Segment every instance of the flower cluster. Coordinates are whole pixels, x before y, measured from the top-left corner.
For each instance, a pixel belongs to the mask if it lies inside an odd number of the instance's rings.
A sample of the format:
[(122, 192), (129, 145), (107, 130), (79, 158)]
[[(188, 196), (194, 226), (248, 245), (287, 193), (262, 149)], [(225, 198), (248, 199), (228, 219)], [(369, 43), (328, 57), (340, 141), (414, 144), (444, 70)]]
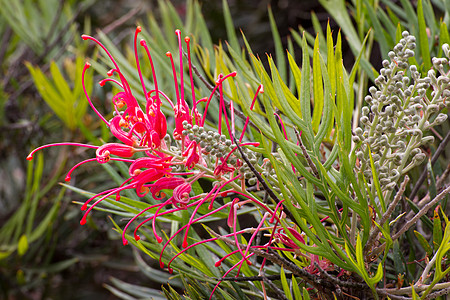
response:
[[(111, 132), (121, 143), (108, 143), (99, 147), (91, 145), (72, 143), (60, 143), (42, 146), (31, 152), (27, 159), (31, 160), (36, 151), (50, 146), (73, 145), (97, 149), (95, 158), (86, 160), (74, 166), (67, 175), (66, 181), (70, 181), (72, 172), (82, 164), (93, 161), (103, 164), (111, 160), (122, 161), (129, 163), (129, 177), (120, 187), (100, 193), (90, 199), (82, 206), (82, 210), (87, 210), (80, 223), (85, 224), (88, 213), (99, 203), (111, 195), (116, 195), (116, 199), (120, 200), (120, 192), (126, 189), (135, 189), (138, 196), (142, 197), (151, 192), (154, 199), (163, 200), (159, 193), (164, 189), (173, 190), (173, 197), (160, 204), (159, 209), (170, 203), (179, 209), (186, 207), (191, 200), (189, 196), (192, 183), (201, 177), (208, 177), (207, 172), (184, 172), (197, 165), (205, 170), (219, 168), (215, 160), (210, 159), (210, 154), (223, 154), (228, 153), (227, 160), (232, 154), (231, 144), (221, 132), (204, 132), (203, 126), (205, 121), (206, 111), (216, 89), (222, 90), (222, 82), (228, 78), (236, 76), (235, 71), (225, 76), (219, 75), (215, 88), (208, 99), (197, 100), (194, 89), (192, 68), (190, 56), (190, 37), (184, 39), (187, 46), (189, 72), (192, 92), (191, 108), (185, 98), (182, 37), (179, 30), (175, 31), (179, 45), (179, 63), (180, 69), (178, 78), (173, 57), (170, 51), (166, 53), (172, 66), (176, 95), (176, 101), (172, 101), (165, 93), (159, 90), (151, 54), (144, 39), (139, 42), (146, 52), (151, 67), (154, 85), (154, 89), (147, 90), (144, 84), (137, 48), (137, 41), (141, 28), (137, 27), (134, 38), (136, 64), (145, 97), (145, 109), (142, 109), (132, 92), (130, 86), (116, 61), (102, 43), (91, 36), (83, 35), (82, 39), (93, 41), (103, 49), (111, 60), (115, 67), (106, 74), (110, 77), (101, 80), (99, 84), (103, 86), (108, 82), (115, 84), (122, 90), (112, 97), (112, 102), (114, 109), (114, 115), (111, 120), (107, 120), (95, 107), (86, 91), (84, 81), (84, 75), (91, 63), (86, 63), (83, 71), (82, 82), (87, 99), (92, 108), (99, 117), (109, 128)], [(166, 117), (162, 111), (162, 100), (169, 102), (174, 112), (175, 126), (172, 136), (168, 133)], [(197, 106), (201, 101), (206, 101), (205, 117), (199, 113)], [(202, 134), (201, 138), (193, 135), (187, 128), (194, 132)], [(133, 158), (138, 152), (143, 153), (141, 157)], [(233, 155), (233, 162), (237, 165), (237, 161)], [(221, 106), (223, 101), (223, 94), (221, 93)], [(98, 198), (95, 202), (90, 206), (90, 202)], [(115, 73), (118, 79), (111, 78)]]
[[(189, 245), (189, 233), (191, 226), (220, 211), (228, 211), (228, 221), (231, 233), (220, 238), (233, 237), (237, 249), (221, 258), (216, 265), (220, 265), (223, 260), (234, 254), (239, 254), (243, 258), (224, 274), (237, 269), (237, 275), (244, 263), (252, 264), (249, 259), (255, 254), (250, 249), (277, 249), (277, 243), (284, 243), (289, 251), (300, 253), (299, 247), (280, 231), (283, 206), (283, 199), (273, 206), (265, 203), (254, 193), (249, 193), (246, 189), (246, 185), (256, 185), (256, 192), (259, 188), (259, 183), (246, 160), (261, 174), (270, 181), (276, 180), (276, 176), (268, 160), (261, 160), (260, 155), (244, 147), (260, 145), (253, 142), (243, 142), (244, 133), (249, 122), (247, 117), (239, 138), (235, 139), (235, 124), (233, 103), (224, 102), (223, 81), (236, 76), (236, 71), (226, 75), (220, 74), (209, 97), (198, 99), (193, 84), (193, 69), (190, 53), (190, 37), (185, 38), (191, 95), (187, 96), (185, 90), (183, 48), (180, 30), (175, 31), (178, 40), (179, 52), (179, 71), (177, 72), (173, 56), (170, 52), (166, 53), (172, 67), (176, 96), (176, 102), (158, 88), (152, 56), (144, 39), (139, 44), (145, 50), (152, 72), (154, 87), (148, 91), (144, 83), (138, 53), (138, 35), (142, 28), (138, 27), (134, 37), (134, 49), (137, 68), (145, 97), (145, 108), (141, 108), (118, 64), (102, 43), (91, 36), (83, 35), (83, 40), (91, 40), (103, 49), (115, 67), (107, 73), (108, 77), (100, 81), (101, 86), (110, 83), (117, 85), (121, 91), (114, 95), (111, 100), (114, 108), (114, 115), (109, 121), (95, 107), (86, 91), (84, 83), (84, 75), (90, 64), (86, 63), (83, 72), (83, 87), (88, 101), (94, 111), (119, 141), (98, 146), (68, 142), (45, 145), (33, 150), (27, 158), (31, 160), (35, 152), (48, 147), (59, 146), (76, 146), (96, 149), (95, 158), (90, 158), (75, 165), (67, 174), (66, 181), (70, 181), (72, 172), (81, 165), (95, 161), (102, 164), (112, 161), (121, 161), (128, 164), (128, 178), (118, 187), (98, 193), (86, 201), (81, 208), (85, 212), (80, 223), (85, 224), (89, 213), (100, 203), (111, 196), (120, 201), (120, 194), (125, 190), (134, 190), (140, 198), (150, 194), (156, 203), (144, 209), (128, 221), (124, 228), (122, 237), (124, 246), (128, 243), (126, 232), (133, 223), (139, 221), (134, 230), (134, 240), (139, 241), (138, 230), (144, 225), (150, 224), (156, 241), (160, 243), (164, 240), (157, 232), (156, 222), (158, 218), (182, 210), (191, 210), (191, 218), (165, 242), (161, 252), (160, 265), (164, 267), (162, 259), (163, 252), (177, 236), (183, 233), (182, 251), (173, 257), (167, 266), (171, 272), (170, 265), (174, 259), (192, 247), (202, 243), (210, 242), (220, 237), (215, 237)], [(263, 216), (257, 228), (238, 229), (237, 220), (238, 210), (246, 205), (252, 205), (258, 208)], [(219, 121), (217, 130), (205, 130), (205, 123), (208, 107), (215, 94), (219, 100)], [(192, 185), (201, 178), (212, 182), (212, 187), (210, 191), (194, 195)], [(270, 231), (270, 239), (262, 245), (254, 245), (258, 232)], [(245, 250), (239, 242), (238, 235), (244, 233), (252, 233)], [(167, 101), (173, 110), (173, 116), (166, 116), (162, 111), (162, 101)], [(171, 134), (168, 129), (167, 121), (169, 117), (175, 119), (175, 128)], [(263, 88), (261, 84), (254, 93), (253, 104)], [(294, 236), (304, 243), (299, 234), (293, 229), (288, 229)], [(198, 213), (203, 204), (207, 206), (209, 212)], [(310, 261), (322, 263), (315, 255)], [(215, 201), (219, 196), (222, 200), (220, 204)], [(317, 272), (311, 264), (311, 272)], [(226, 129), (222, 130), (222, 124), (226, 124)], [(164, 191), (170, 190), (170, 197)]]
[[(415, 65), (409, 66), (409, 59), (414, 56), (415, 38), (406, 31), (402, 33), (402, 38), (389, 54), (390, 62), (386, 60), (382, 61), (383, 67), (375, 81), (376, 87), (372, 86), (369, 90), (370, 94), (364, 98), (368, 105), (362, 108), (361, 126), (354, 130), (353, 141), (357, 144), (356, 155), (359, 161), (357, 167), (371, 183), (372, 173), (369, 152), (374, 162), (375, 170), (378, 176), (383, 191), (388, 191), (393, 189), (401, 176), (423, 161), (427, 155), (418, 147), (434, 140), (432, 136), (425, 136), (425, 131), (444, 122), (448, 116), (438, 112), (446, 106), (445, 99), (450, 95), (449, 86), (450, 78), (445, 66), (449, 64), (447, 58), (433, 58), (433, 69), (429, 70), (427, 76), (422, 77)], [(449, 57), (449, 46), (444, 44), (443, 48), (446, 56)], [(439, 76), (435, 77), (437, 71)]]

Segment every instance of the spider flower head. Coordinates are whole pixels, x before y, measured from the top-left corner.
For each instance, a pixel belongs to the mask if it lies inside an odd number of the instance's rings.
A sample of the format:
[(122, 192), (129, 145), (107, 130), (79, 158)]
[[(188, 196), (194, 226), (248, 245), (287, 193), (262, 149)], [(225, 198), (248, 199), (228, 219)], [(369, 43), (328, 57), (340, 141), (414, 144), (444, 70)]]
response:
[[(100, 86), (110, 83), (118, 87), (120, 91), (115, 94), (111, 99), (115, 115), (109, 120), (93, 104), (85, 86), (85, 72), (92, 66), (88, 61), (85, 65), (82, 74), (82, 86), (86, 97), (92, 109), (105, 124), (119, 141), (98, 146), (67, 142), (45, 145), (33, 150), (26, 159), (31, 160), (35, 152), (44, 148), (55, 146), (76, 146), (96, 149), (95, 158), (87, 159), (75, 165), (67, 174), (66, 181), (70, 181), (72, 172), (80, 166), (95, 161), (101, 164), (107, 163), (112, 160), (126, 162), (129, 166), (129, 177), (119, 187), (102, 192), (87, 200), (81, 209), (86, 211), (81, 221), (83, 225), (89, 213), (98, 203), (115, 194), (116, 200), (120, 200), (120, 194), (123, 190), (134, 189), (139, 197), (143, 197), (150, 192), (154, 198), (162, 200), (159, 196), (162, 189), (173, 189), (173, 195), (167, 204), (171, 204), (177, 208), (185, 208), (190, 200), (191, 185), (194, 180), (175, 176), (180, 175), (185, 176), (195, 174), (191, 172), (173, 173), (173, 168), (183, 164), (189, 171), (198, 164), (207, 165), (203, 157), (205, 152), (199, 142), (187, 136), (185, 127), (195, 125), (203, 126), (208, 106), (214, 94), (219, 89), (221, 93), (220, 105), (223, 106), (222, 83), (226, 78), (236, 76), (235, 72), (225, 76), (220, 75), (215, 87), (208, 98), (197, 100), (194, 89), (193, 70), (190, 51), (190, 37), (184, 39), (186, 47), (191, 95), (185, 95), (185, 85), (183, 61), (183, 43), (180, 30), (174, 31), (178, 41), (179, 72), (176, 69), (174, 59), (170, 51), (166, 53), (170, 60), (175, 88), (176, 100), (172, 101), (166, 94), (159, 89), (151, 53), (146, 41), (142, 39), (138, 42), (138, 36), (141, 31), (140, 25), (136, 30), (134, 36), (134, 52), (137, 69), (143, 93), (145, 97), (145, 104), (141, 107), (136, 98), (118, 63), (104, 45), (94, 37), (87, 35), (82, 35), (82, 39), (91, 41), (98, 45), (106, 54), (114, 67), (107, 72), (107, 77), (99, 82)], [(166, 142), (167, 131), (167, 124), (166, 117), (162, 111), (162, 100), (167, 101), (173, 110), (173, 116), (175, 123), (173, 134), (173, 139), (181, 141), (181, 147), (176, 155), (168, 153), (169, 146)], [(150, 90), (145, 87), (138, 51), (139, 45), (143, 48), (151, 68), (153, 86)], [(203, 117), (198, 110), (197, 104), (206, 101)], [(144, 153), (138, 158), (134, 157), (137, 152)], [(186, 98), (190, 98), (191, 108), (188, 104)]]
[[(138, 229), (143, 225), (151, 225), (156, 240), (161, 243), (163, 239), (156, 233), (156, 218), (182, 210), (194, 209), (190, 219), (166, 242), (161, 253), (177, 235), (184, 231), (183, 248), (192, 247), (188, 243), (188, 233), (192, 225), (215, 213), (230, 208), (231, 203), (226, 203), (217, 208), (212, 208), (216, 197), (226, 195), (222, 191), (225, 187), (238, 181), (244, 182), (243, 174), (236, 172), (242, 165), (240, 159), (232, 153), (236, 150), (230, 138), (234, 137), (234, 110), (232, 102), (226, 104), (224, 99), (223, 82), (229, 78), (236, 76), (236, 71), (226, 75), (219, 74), (214, 86), (208, 97), (197, 100), (194, 87), (193, 70), (190, 51), (190, 37), (185, 37), (184, 44), (179, 30), (174, 31), (178, 41), (177, 65), (171, 52), (166, 53), (171, 65), (176, 98), (172, 99), (159, 89), (155, 69), (150, 51), (145, 40), (138, 41), (138, 36), (141, 30), (138, 26), (134, 36), (134, 50), (136, 65), (145, 101), (143, 105), (139, 103), (118, 63), (102, 43), (94, 37), (83, 35), (83, 40), (90, 40), (102, 48), (114, 67), (107, 73), (107, 77), (99, 82), (100, 86), (110, 83), (118, 87), (119, 91), (111, 98), (114, 114), (111, 118), (103, 115), (94, 105), (85, 87), (85, 74), (91, 63), (85, 63), (82, 75), (82, 85), (88, 102), (93, 110), (109, 129), (111, 133), (118, 141), (98, 146), (76, 143), (59, 143), (42, 146), (32, 151), (27, 159), (31, 160), (35, 151), (54, 146), (77, 146), (96, 150), (95, 156), (78, 163), (67, 174), (66, 181), (70, 181), (72, 172), (81, 165), (92, 162), (102, 164), (120, 160), (128, 165), (128, 176), (120, 186), (98, 193), (86, 201), (80, 209), (85, 212), (80, 223), (85, 224), (90, 211), (105, 199), (113, 196), (118, 201), (123, 190), (134, 190), (140, 198), (150, 194), (156, 202), (135, 215), (125, 226), (123, 232), (123, 244), (128, 243), (125, 235), (129, 226), (139, 218), (143, 218), (135, 228), (134, 235), (135, 241), (139, 240)], [(219, 97), (219, 115), (218, 132), (206, 131), (204, 126), (209, 105), (214, 95)], [(153, 86), (150, 90), (145, 86), (137, 47), (142, 46), (151, 69)], [(193, 195), (193, 183), (204, 177), (214, 179), (217, 183), (209, 193)], [(271, 209), (245, 194), (237, 191), (241, 196), (249, 198), (242, 203), (255, 202), (268, 212)], [(165, 116), (162, 110), (162, 101), (166, 101), (173, 110), (173, 115)], [(174, 118), (174, 128), (172, 133), (168, 133), (167, 118)], [(200, 216), (196, 214), (204, 204), (208, 205), (209, 212)], [(222, 132), (222, 119), (226, 125), (230, 140)], [(198, 108), (198, 103), (204, 103), (203, 115)], [(184, 80), (185, 68), (188, 69), (189, 79)], [(242, 143), (250, 145), (258, 146), (258, 143)], [(184, 65), (184, 56), (187, 57), (187, 66)], [(255, 94), (255, 99), (261, 88), (260, 86)], [(162, 191), (169, 191), (169, 197)], [(186, 55), (182, 47), (186, 46)], [(191, 86), (185, 87), (186, 81)]]

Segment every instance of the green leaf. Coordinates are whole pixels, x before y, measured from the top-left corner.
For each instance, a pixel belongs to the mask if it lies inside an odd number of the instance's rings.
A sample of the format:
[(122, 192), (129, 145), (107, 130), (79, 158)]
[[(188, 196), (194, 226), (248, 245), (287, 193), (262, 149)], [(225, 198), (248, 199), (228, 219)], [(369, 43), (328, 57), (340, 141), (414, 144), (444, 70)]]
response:
[(443, 49), (442, 51), (442, 45), (448, 43), (446, 44), (450, 44), (450, 36), (448, 30), (448, 28), (445, 22), (441, 22), (440, 26), (439, 41), (439, 46), (437, 58), (442, 56)]
[(272, 75), (272, 79), (273, 85), (265, 85), (265, 90), (274, 100), (274, 102), (281, 111), (285, 113), (292, 122), (296, 123), (301, 130), (305, 130), (308, 134), (310, 132), (308, 124), (301, 119), (300, 119), (298, 114), (299, 110), (299, 101), (295, 97), (290, 91), (283, 81), (278, 72), (278, 70), (274, 64), (273, 59), (270, 57), (268, 58)]
[(13, 252), (14, 251), (0, 251), (0, 261), (10, 256)]
[(362, 243), (359, 234), (357, 236), (356, 247), (355, 252), (356, 260), (352, 257), (349, 246), (349, 245), (346, 241), (345, 246), (347, 254), (348, 259), (354, 264), (357, 269), (359, 274), (367, 283), (374, 293), (376, 293), (375, 288), (376, 284), (382, 279), (383, 275), (383, 268), (381, 262), (378, 266), (376, 274), (372, 277), (370, 277), (366, 269), (365, 270), (365, 265), (362, 247)]
[(284, 293), (286, 297), (290, 300), (294, 299), (292, 297), (292, 295), (289, 286), (288, 282), (287, 281), (285, 272), (283, 266), (280, 271), (281, 281)]
[(373, 221), (374, 224), (378, 227), (380, 231), (383, 235), (386, 241), (386, 246), (384, 250), (385, 253), (382, 260), (382, 263), (384, 263), (386, 259), (390, 249), (392, 247), (393, 243), (392, 239), (390, 235), (390, 229), (388, 224), (385, 224), (383, 229), (377, 222)]
[(167, 272), (163, 271), (159, 269), (156, 269), (148, 265), (141, 256), (139, 251), (136, 251), (134, 248), (133, 251), (134, 260), (139, 268), (139, 269), (143, 274), (154, 282), (163, 283), (170, 281), (172, 285), (182, 288), (182, 283), (178, 279), (172, 280), (169, 279), (171, 279), (172, 275)]
[[(380, 46), (380, 51), (383, 59), (387, 58), (387, 53), (388, 55), (389, 49), (388, 42), (384, 34), (384, 30), (378, 18), (374, 9), (374, 5), (370, 4), (368, 0), (364, 0), (365, 7), (367, 11), (372, 24), (374, 29), (374, 34), (376, 38), (376, 39)], [(362, 46), (361, 49), (363, 48)]]
[(422, 2), (423, 6), (423, 10), (426, 23), (430, 31), (430, 35), (431, 37), (435, 37), (439, 29), (438, 26), (439, 28), (438, 18), (435, 16), (432, 5), (431, 6), (430, 0), (424, 0), (426, 1)]
[(26, 284), (27, 281), (26, 280), (25, 275), (22, 269), (18, 269), (20, 270), (17, 270), (16, 275), (16, 280), (19, 285), (23, 285)]
[(423, 236), (422, 234), (417, 231), (414, 230), (414, 233), (419, 242), (422, 247), (426, 252), (428, 257), (432, 257), (433, 255), (433, 251), (428, 242)]
[(386, 37), (387, 41), (388, 39), (388, 44), (392, 47), (395, 40), (396, 26), (395, 24), (398, 24), (399, 22), (398, 20), (394, 20), (389, 17), (383, 9), (378, 9), (377, 13), (380, 21), (383, 25), (386, 30), (388, 34)]
[[(307, 126), (311, 126), (311, 113), (310, 108), (311, 104), (310, 95), (310, 63), (309, 56), (307, 51), (303, 51), (302, 62), (302, 73), (300, 93), (300, 104), (302, 113), (302, 117), (305, 122)], [(303, 43), (303, 49), (307, 49), (307, 45), (305, 35), (304, 33), (302, 41)]]
[(56, 218), (61, 204), (60, 203), (65, 193), (65, 189), (63, 187), (59, 193), (54, 201), (54, 203), (52, 207), (45, 216), (42, 220), (37, 227), (35, 227), (31, 234), (28, 241), (32, 242), (36, 240), (40, 237), (48, 230), (49, 226), (55, 219)]
[[(406, 19), (408, 24), (408, 28), (410, 29), (410, 33), (415, 36), (418, 36), (419, 32), (418, 25), (418, 17), (410, 0), (400, 0), (401, 4), (402, 4), (402, 8), (399, 9), (403, 12), (404, 12), (404, 19)], [(392, 1), (385, 1), (385, 3), (392, 3)], [(397, 10), (396, 12), (398, 14), (399, 14)]]
[(416, 293), (414, 288), (414, 284), (411, 284), (412, 292), (412, 299), (414, 300), (418, 300), (420, 299), (418, 294)]
[(358, 266), (363, 270), (365, 270), (364, 260), (362, 242), (359, 234), (357, 235), (356, 248), (356, 257)]
[[(331, 103), (334, 104), (334, 97), (336, 90), (336, 66), (334, 46), (331, 28), (328, 21), (327, 26), (327, 65), (328, 77), (330, 82), (331, 90), (326, 94), (329, 94)], [(325, 137), (329, 139), (333, 128), (334, 110), (331, 108), (331, 122), (329, 123)], [(327, 82), (324, 80), (325, 84)], [(332, 106), (329, 107), (332, 108)]]
[(395, 36), (396, 38), (395, 40), (398, 42), (402, 38), (402, 34), (403, 30), (401, 25), (402, 24), (398, 23)]
[[(321, 118), (321, 122), (316, 134), (314, 147), (316, 153), (319, 153), (320, 146), (325, 138), (328, 138), (329, 133), (328, 130), (332, 128), (333, 124), (334, 114), (333, 105), (334, 107), (334, 97), (332, 96), (331, 89), (332, 91), (331, 82), (327, 71), (327, 67), (324, 62), (322, 57), (319, 55), (322, 77), (324, 85), (323, 98), (323, 109)], [(333, 157), (331, 153), (328, 158)]]
[(73, 95), (69, 86), (66, 81), (62, 75), (60, 70), (54, 61), (53, 60), (50, 64), (50, 71), (54, 82), (57, 89), (59, 93), (63, 98), (67, 104), (65, 109), (70, 109), (69, 111), (70, 113), (72, 109), (71, 104), (73, 107), (74, 102)]
[(302, 300), (303, 298), (301, 294), (301, 292), (296, 279), (295, 278), (294, 274), (292, 277), (292, 284), (293, 296), (295, 300)]
[(403, 263), (403, 258), (404, 254), (402, 252), (400, 248), (400, 244), (399, 244), (398, 240), (395, 240), (393, 244), (393, 257), (395, 273), (398, 274), (404, 274), (405, 270), (405, 267)]
[[(293, 73), (288, 71), (288, 78), (287, 82), (289, 82), (289, 90), (293, 92), (296, 90), (296, 84)], [(287, 53), (293, 53), (295, 57), (295, 52), (293, 43), (291, 37), (288, 37), (287, 42)]]
[(358, 53), (361, 47), (361, 43), (359, 38), (346, 7), (346, 0), (318, 0), (321, 4), (328, 12), (328, 13), (332, 15), (333, 19), (337, 22), (344, 32), (348, 40), (348, 42), (353, 52), (354, 53)]
[(162, 289), (164, 293), (167, 298), (167, 299), (172, 300), (181, 300), (183, 299), (174, 288), (173, 289), (171, 285), (168, 285), (169, 290), (165, 289), (167, 288), (163, 286)]
[(422, 57), (422, 61), (424, 66), (423, 73), (426, 73), (431, 67), (431, 60), (429, 46), (430, 43), (428, 38), (427, 31), (427, 26), (425, 22), (424, 14), (423, 9), (423, 5), (422, 0), (418, 0), (417, 8), (417, 12), (419, 28), (419, 37), (418, 41)]
[(304, 287), (303, 290), (303, 294), (304, 300), (310, 300), (310, 298), (308, 290)]
[(447, 225), (444, 232), (444, 236), (441, 243), (436, 255), (437, 259), (436, 260), (436, 270), (433, 282), (437, 279), (441, 279), (450, 270), (450, 266), (446, 271), (442, 272), (442, 260), (444, 256), (450, 249), (450, 224), (447, 224)]
[(270, 25), (272, 33), (274, 46), (275, 48), (275, 52), (278, 70), (284, 83), (287, 83), (287, 77), (286, 66), (285, 57), (281, 40), (274, 17), (272, 11), (271, 7), (269, 6), (268, 10)]
[[(358, 55), (352, 67), (349, 78), (349, 85), (352, 86), (355, 80), (357, 72), (358, 71), (361, 59), (364, 52), (366, 43), (370, 35), (371, 31), (369, 29), (369, 31), (366, 35), (363, 41), (361, 50)], [(353, 99), (354, 95), (353, 93), (350, 93), (351, 99)], [(350, 106), (353, 107), (353, 105)]]
[(29, 247), (27, 236), (24, 233), (20, 238), (18, 244), (18, 252), (19, 256), (23, 256), (27, 251)]
[(347, 81), (342, 77), (338, 80), (337, 97), (337, 105), (338, 109), (336, 114), (337, 118), (336, 120), (338, 124), (337, 126), (339, 130), (338, 141), (346, 156), (350, 153), (351, 147), (351, 136), (352, 138), (351, 129), (351, 119), (354, 105), (350, 106), (350, 100), (347, 95), (344, 85), (345, 85), (344, 81)]
[(334, 45), (331, 28), (329, 22), (327, 24), (327, 66), (328, 74), (330, 79), (331, 87), (331, 94), (333, 95), (335, 94), (336, 86), (336, 66), (334, 50)]
[(442, 215), (445, 222), (445, 224), (446, 226), (449, 222), (449, 220), (444, 211), (441, 205), (440, 206), (439, 205), (440, 209)]
[(319, 38), (319, 48), (321, 52), (325, 55), (327, 48), (325, 36), (322, 29), (322, 26), (319, 19), (313, 10), (311, 13), (311, 20), (313, 25), (314, 31), (315, 32), (316, 32)]
[[(290, 69), (293, 75), (295, 82), (297, 91), (300, 93), (301, 87), (301, 71), (295, 60), (290, 53), (290, 52), (287, 53), (288, 57), (288, 61), (290, 66)], [(300, 118), (302, 117), (300, 106), (294, 106), (299, 108), (296, 111)], [(300, 96), (301, 95), (297, 96), (300, 97)]]
[[(393, 24), (400, 24), (400, 22), (399, 15), (393, 12), (393, 10), (388, 6), (386, 6), (386, 10), (389, 17)], [(404, 14), (402, 10), (399, 11), (404, 15)], [(395, 5), (393, 4), (391, 3), (391, 5)]]
[(317, 34), (316, 40), (314, 45), (313, 64), (313, 85), (314, 105), (312, 121), (313, 130), (317, 133), (319, 128), (320, 121), (322, 116), (324, 103), (324, 94), (322, 80), (322, 76), (320, 60), (319, 41), (319, 37)]
[[(130, 296), (138, 297), (138, 299), (148, 299), (161, 300), (166, 299), (161, 295), (161, 291), (156, 289), (150, 288), (143, 286), (128, 283), (113, 277), (111, 277), (110, 280), (114, 285), (116, 287), (123, 291), (127, 292)], [(105, 286), (108, 290), (109, 285), (105, 285)]]
[(39, 67), (33, 67), (30, 63), (26, 63), (26, 67), (27, 66), (33, 78), (35, 85), (42, 97), (60, 119), (68, 125), (67, 116), (67, 112), (63, 103), (61, 97), (49, 80), (40, 69)]
[(379, 199), (381, 206), (381, 207), (383, 214), (386, 210), (386, 208), (383, 195), (381, 189), (379, 181), (377, 172), (375, 168), (374, 162), (371, 151), (369, 145), (367, 145), (368, 149), (371, 167), (372, 174), (373, 178), (373, 183), (377, 192), (377, 195)]
[(445, 229), (444, 234), (441, 245), (439, 246), (438, 250), (433, 258), (435, 261), (435, 271), (433, 280), (428, 286), (425, 292), (421, 295), (421, 299), (425, 299), (426, 296), (432, 291), (434, 286), (447, 275), (450, 271), (450, 267), (448, 267), (444, 271), (442, 270), (443, 260), (444, 257), (450, 249), (450, 222)]
[(370, 278), (370, 283), (374, 286), (375, 286), (382, 280), (383, 276), (383, 266), (381, 262), (378, 265), (376, 273), (373, 277)]
[(438, 212), (438, 208), (437, 207), (434, 211), (433, 224), (433, 241), (434, 249), (437, 249), (442, 242), (442, 225), (440, 217)]
[(238, 40), (235, 31), (235, 27), (233, 23), (232, 16), (231, 16), (227, 0), (223, 0), (222, 2), (223, 8), (223, 15), (225, 20), (225, 24), (229, 45), (237, 52), (240, 48)]
[(37, 268), (35, 269), (31, 268), (28, 270), (35, 271), (43, 271), (49, 273), (58, 273), (66, 269), (79, 262), (79, 258), (78, 257), (74, 257), (65, 260), (54, 263), (48, 266)]

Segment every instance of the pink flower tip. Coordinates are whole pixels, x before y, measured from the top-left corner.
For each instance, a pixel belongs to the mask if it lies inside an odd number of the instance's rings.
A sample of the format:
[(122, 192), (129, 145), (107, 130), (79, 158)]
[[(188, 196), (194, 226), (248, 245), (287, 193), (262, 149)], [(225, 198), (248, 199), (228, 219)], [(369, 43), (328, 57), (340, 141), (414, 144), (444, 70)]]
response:
[(172, 55), (170, 51), (168, 51), (167, 53), (166, 51), (166, 56), (169, 57), (173, 56)]
[(221, 261), (220, 260), (215, 263), (215, 267), (219, 267), (221, 265)]
[(138, 241), (140, 240), (140, 236), (138, 235), (134, 235), (135, 240)]
[(65, 178), (65, 181), (68, 182), (72, 179), (71, 178), (68, 174)]
[(186, 43), (189, 43), (190, 41), (190, 37), (185, 37), (185, 39), (184, 39)]
[(128, 241), (124, 238), (123, 240), (123, 244), (124, 246), (128, 245)]
[(82, 205), (81, 210), (84, 211), (87, 209), (87, 204), (86, 203)]
[(168, 271), (171, 275), (173, 273), (173, 269), (172, 268), (168, 268)]
[(33, 155), (30, 153), (27, 157), (26, 159), (30, 161), (33, 159)]
[(147, 45), (146, 44), (145, 40), (143, 39), (140, 40), (140, 45), (143, 46)]
[(81, 34), (81, 38), (84, 40), (86, 40), (90, 37), (89, 36), (84, 34), (82, 36)]
[(184, 248), (188, 247), (188, 243), (186, 239), (185, 239), (182, 244), (183, 249)]
[(161, 243), (163, 240), (161, 237), (157, 236), (156, 239), (158, 243)]
[(160, 264), (160, 268), (164, 268), (164, 264), (161, 260)]
[(86, 219), (87, 218), (83, 217), (80, 222), (80, 225), (85, 225), (86, 223)]
[(142, 30), (141, 26), (137, 26), (136, 31), (137, 32), (141, 32)]
[(91, 67), (91, 64), (88, 62), (86, 62), (84, 68), (85, 70)]
[(176, 35), (181, 34), (181, 31), (178, 29), (175, 30)]

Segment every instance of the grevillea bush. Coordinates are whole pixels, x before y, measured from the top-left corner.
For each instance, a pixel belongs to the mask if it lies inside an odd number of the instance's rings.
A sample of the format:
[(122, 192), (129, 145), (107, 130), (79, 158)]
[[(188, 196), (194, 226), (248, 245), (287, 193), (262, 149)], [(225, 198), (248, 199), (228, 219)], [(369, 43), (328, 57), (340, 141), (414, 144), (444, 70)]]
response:
[[(419, 201), (405, 197), (405, 191), (411, 189), (409, 174), (427, 158), (424, 146), (434, 142), (433, 132), (446, 121), (446, 100), (450, 93), (449, 61), (450, 47), (442, 44), (442, 56), (432, 59), (428, 71), (415, 64), (416, 38), (405, 30), (398, 35), (397, 43), (389, 53), (361, 105), (356, 103), (354, 89), (361, 74), (361, 51), (350, 73), (343, 67), (340, 32), (334, 38), (329, 26), (324, 41), (316, 38), (313, 49), (309, 48), (306, 34), (299, 42), (303, 50), (301, 68), (289, 51), (287, 55), (290, 80), (278, 53), (278, 69), (270, 54), (265, 60), (254, 55), (244, 36), (246, 52), (242, 52), (236, 40), (231, 40), (226, 52), (219, 44), (213, 51), (217, 60), (210, 62), (209, 49), (196, 42), (195, 35), (184, 37), (179, 29), (166, 38), (177, 40), (176, 52), (166, 52), (166, 58), (154, 53), (160, 46), (147, 42), (142, 27), (135, 30), (133, 61), (137, 74), (130, 75), (130, 62), (123, 67), (108, 49), (106, 36), (102, 41), (84, 34), (82, 39), (97, 45), (105, 55), (102, 64), (96, 61), (86, 63), (83, 70), (82, 83), (88, 103), (115, 139), (100, 146), (70, 142), (45, 145), (33, 150), (27, 159), (31, 160), (36, 152), (48, 147), (61, 146), (85, 147), (93, 156), (75, 165), (67, 174), (67, 183), (82, 164), (114, 164), (119, 172), (109, 169), (116, 179), (123, 177), (116, 187), (94, 194), (66, 186), (89, 197), (82, 206), (81, 226), (89, 223), (96, 208), (121, 217), (111, 219), (124, 245), (131, 244), (152, 258), (159, 260), (160, 267), (173, 275), (170, 283), (180, 277), (187, 282), (186, 291), (188, 299), (253, 299), (257, 298), (300, 299), (346, 299), (351, 298), (430, 299), (449, 293), (447, 252), (450, 248), (450, 227), (446, 214), (446, 198), (450, 191), (443, 174), (434, 190)], [(102, 113), (103, 107), (95, 107), (86, 88), (85, 75), (91, 64), (101, 71), (106, 63), (110, 68), (100, 85), (112, 84), (112, 114)], [(413, 231), (422, 249), (415, 256), (413, 246), (403, 255), (399, 246), (414, 238), (409, 230), (422, 222), (432, 229)], [(178, 299), (178, 293), (170, 285), (163, 289), (167, 298)], [(432, 244), (423, 236), (432, 230)], [(434, 211), (433, 222), (426, 216), (429, 211)], [(323, 42), (325, 53), (319, 48)], [(312, 50), (312, 62), (308, 50)]]

